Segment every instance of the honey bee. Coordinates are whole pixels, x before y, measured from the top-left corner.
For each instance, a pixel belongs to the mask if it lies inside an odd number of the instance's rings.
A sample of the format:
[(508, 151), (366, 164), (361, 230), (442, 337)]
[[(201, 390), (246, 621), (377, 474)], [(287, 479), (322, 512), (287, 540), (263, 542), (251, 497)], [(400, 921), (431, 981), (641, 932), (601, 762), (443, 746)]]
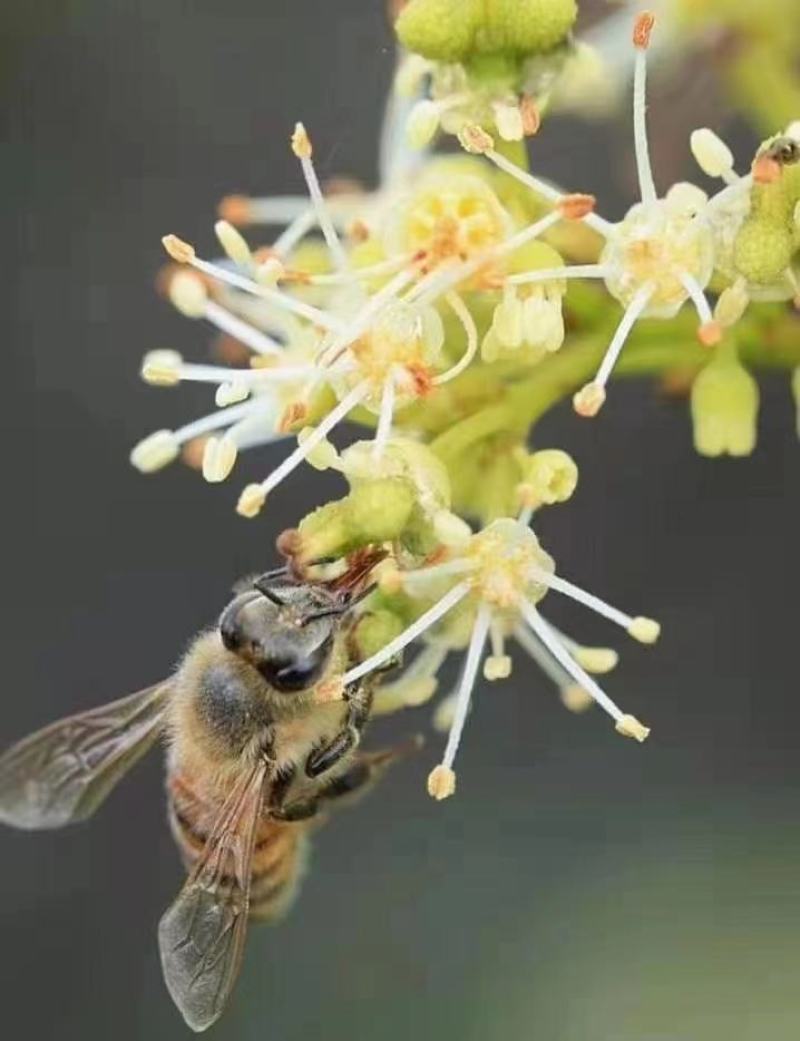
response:
[(130, 767), (164, 735), (167, 743), (168, 821), (188, 872), (186, 883), (159, 923), (158, 937), (164, 979), (172, 997), (191, 1029), (203, 1031), (219, 1018), (234, 985), (243, 952), (248, 919), (274, 921), (286, 911), (295, 895), (308, 841), (309, 823), (325, 806), (371, 785), (391, 762), (416, 746), (416, 742), (374, 753), (358, 752), (359, 741), (370, 714), (373, 684), (371, 676), (342, 691), (340, 677), (352, 662), (352, 609), (371, 589), (367, 581), (376, 556), (361, 555), (337, 581), (308, 581), (283, 568), (247, 583), (224, 610), (216, 627), (199, 635), (170, 679), (110, 704), (66, 718), (26, 738), (0, 757), (0, 821), (24, 829), (55, 828), (90, 817)]

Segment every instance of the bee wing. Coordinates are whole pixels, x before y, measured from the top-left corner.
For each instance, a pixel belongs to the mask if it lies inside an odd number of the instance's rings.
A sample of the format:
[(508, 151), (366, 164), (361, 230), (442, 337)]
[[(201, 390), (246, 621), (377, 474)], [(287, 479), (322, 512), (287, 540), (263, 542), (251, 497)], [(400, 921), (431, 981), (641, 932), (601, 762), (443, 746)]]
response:
[(252, 857), (257, 827), (262, 811), (267, 766), (262, 760), (240, 779), (234, 787), (208, 837), (205, 847), (178, 897), (162, 917), (159, 927), (159, 944), (163, 971), (167, 988), (188, 1025), (195, 1031), (205, 1030), (220, 1016), (236, 981), (244, 946), (249, 906)]
[(86, 819), (95, 811), (131, 766), (152, 746), (158, 735), (170, 689), (169, 684), (159, 684), (119, 700), (58, 721), (20, 741), (0, 757), (0, 821), (24, 829), (47, 829)]

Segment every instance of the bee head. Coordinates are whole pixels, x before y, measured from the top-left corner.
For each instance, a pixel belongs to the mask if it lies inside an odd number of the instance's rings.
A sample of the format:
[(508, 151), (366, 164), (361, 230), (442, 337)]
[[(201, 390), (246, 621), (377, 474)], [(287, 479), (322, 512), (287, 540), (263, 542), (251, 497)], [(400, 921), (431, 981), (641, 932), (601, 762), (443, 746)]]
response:
[(313, 687), (323, 676), (330, 662), (342, 617), (351, 603), (318, 584), (284, 582), (274, 583), (258, 580), (253, 588), (237, 596), (224, 611), (219, 622), (220, 635), (225, 647), (252, 665), (272, 688), (282, 693), (297, 693)]

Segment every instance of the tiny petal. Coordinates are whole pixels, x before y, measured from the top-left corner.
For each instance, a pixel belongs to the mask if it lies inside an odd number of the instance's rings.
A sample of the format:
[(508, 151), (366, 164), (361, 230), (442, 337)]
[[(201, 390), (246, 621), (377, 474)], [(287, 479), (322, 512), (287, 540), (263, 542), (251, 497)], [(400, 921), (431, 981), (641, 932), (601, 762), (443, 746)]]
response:
[(453, 795), (456, 787), (456, 773), (451, 769), (441, 764), (435, 767), (429, 775), (427, 782), (427, 789), (430, 796), (436, 800), (441, 801)]
[(504, 102), (497, 102), (492, 106), (495, 123), (499, 136), (505, 141), (520, 141), (524, 135), (524, 128), (522, 115), (518, 105)]
[(449, 510), (441, 509), (435, 514), (433, 520), (433, 529), (436, 537), (442, 545), (455, 549), (465, 546), (469, 541), (473, 533), (468, 523)]
[(722, 327), (729, 328), (735, 325), (745, 313), (750, 301), (745, 280), (740, 278), (734, 283), (723, 290), (717, 301), (714, 312), (715, 319)]
[[(323, 438), (306, 456), (306, 461), (319, 472), (338, 467), (340, 460), (339, 454), (334, 446), (327, 438)], [(315, 427), (306, 427), (298, 434), (298, 443), (302, 445), (314, 432)]]

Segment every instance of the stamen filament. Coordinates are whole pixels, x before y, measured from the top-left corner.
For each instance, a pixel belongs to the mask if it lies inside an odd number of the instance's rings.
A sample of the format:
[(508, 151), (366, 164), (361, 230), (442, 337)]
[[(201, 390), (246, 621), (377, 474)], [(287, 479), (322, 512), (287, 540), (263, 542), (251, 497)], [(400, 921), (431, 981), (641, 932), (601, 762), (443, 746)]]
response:
[(232, 424), (242, 418), (251, 416), (259, 410), (258, 398), (216, 411), (198, 419), (176, 430), (174, 435), (179, 443), (183, 443), (210, 432)]
[(319, 424), (309, 435), (260, 485), (265, 496), (276, 487), (298, 466), (305, 460), (310, 453), (327, 435), (342, 420), (360, 403), (369, 391), (367, 382), (362, 382), (347, 395)]
[(317, 325), (332, 331), (341, 332), (344, 328), (343, 323), (329, 314), (305, 302), (273, 288), (263, 286), (239, 274), (207, 261), (194, 257), (188, 262), (196, 269), (219, 281), (230, 285), (252, 295), (260, 297), (302, 317)]
[(394, 371), (390, 371), (383, 388), (379, 417), (372, 452), (373, 459), (377, 461), (381, 459), (387, 442), (391, 434), (394, 410), (395, 396), (395, 376)]
[(468, 595), (470, 587), (466, 581), (455, 586), (402, 633), (374, 655), (347, 672), (344, 677), (344, 684), (349, 685), (388, 662), (419, 636), (434, 625)]
[(634, 325), (646, 307), (653, 293), (653, 287), (650, 282), (640, 288), (629, 304), (616, 330), (596, 375), (594, 382), (600, 386), (604, 387), (612, 372), (621, 351)]
[(542, 269), (510, 276), (504, 281), (509, 285), (524, 285), (532, 283), (551, 281), (573, 278), (606, 278), (610, 270), (602, 265), (596, 264), (594, 265), (573, 265), (560, 268)]
[(442, 385), (454, 379), (467, 369), (477, 353), (479, 345), (477, 326), (470, 312), (459, 295), (455, 292), (449, 292), (446, 296), (446, 300), (462, 324), (467, 338), (467, 346), (464, 353), (457, 363), (445, 372), (433, 378), (432, 383), (436, 386)]
[(580, 603), (613, 622), (628, 630), (634, 621), (633, 617), (628, 615), (599, 598), (568, 581), (556, 575), (552, 575), (536, 570), (536, 580), (545, 584), (550, 588)]
[[(484, 153), (497, 167), (517, 180), (539, 195), (554, 203), (560, 203), (564, 197), (564, 193), (523, 170), (510, 160), (491, 149)], [(583, 222), (603, 236), (607, 237), (613, 229), (613, 225), (594, 213), (588, 213), (581, 218)]]
[(563, 688), (572, 682), (572, 677), (558, 662), (532, 631), (520, 624), (515, 628), (514, 635), (516, 640), (542, 671), (557, 687)]
[(687, 291), (693, 302), (697, 311), (701, 323), (712, 323), (714, 320), (711, 308), (706, 297), (699, 284), (692, 274), (686, 271), (679, 271), (678, 274), (681, 282)]
[(465, 663), (456, 698), (455, 715), (448, 737), (446, 748), (442, 760), (442, 765), (448, 769), (452, 769), (465, 724), (472, 693), (490, 625), (491, 613), (486, 604), (481, 604), (472, 630)]
[(313, 227), (316, 221), (316, 214), (313, 207), (308, 207), (297, 215), (274, 242), (272, 248), (275, 254), (284, 259)]
[(257, 353), (263, 355), (276, 355), (281, 353), (281, 347), (279, 343), (242, 319), (232, 314), (219, 304), (211, 300), (207, 300), (204, 309), (204, 317), (219, 329), (238, 340)]
[[(300, 147), (295, 146), (295, 153), (300, 160), (301, 166), (316, 215), (317, 220), (337, 271), (341, 273), (349, 270), (349, 263), (328, 210), (313, 162), (310, 145), (304, 126), (298, 122), (293, 140), (300, 140)], [(301, 147), (305, 143), (307, 147)]]
[(183, 364), (178, 371), (181, 381), (221, 384), (230, 382), (256, 384), (262, 381), (266, 383), (297, 380), (315, 371), (315, 367), (310, 365), (302, 366), (247, 369), (226, 368), (219, 366), (192, 364)]
[(646, 109), (646, 95), (647, 51), (645, 47), (637, 47), (635, 55), (634, 75), (633, 110), (635, 155), (642, 203), (651, 204), (658, 200), (650, 160), (647, 132)]
[(614, 702), (571, 656), (539, 614), (534, 605), (524, 600), (520, 602), (520, 608), (527, 623), (556, 660), (575, 681), (618, 723), (623, 719), (623, 712)]

